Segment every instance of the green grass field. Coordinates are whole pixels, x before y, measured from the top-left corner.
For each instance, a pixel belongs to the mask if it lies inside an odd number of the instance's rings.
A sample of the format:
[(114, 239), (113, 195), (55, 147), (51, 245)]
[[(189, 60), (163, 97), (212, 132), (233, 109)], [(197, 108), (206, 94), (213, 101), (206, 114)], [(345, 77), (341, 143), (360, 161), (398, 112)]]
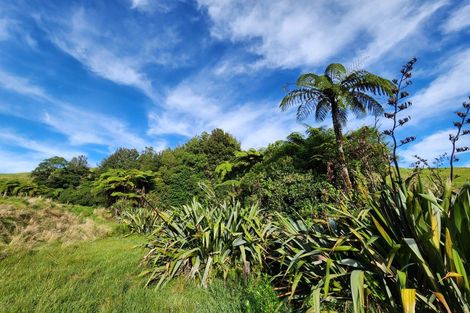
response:
[(7, 180), (11, 180), (16, 179), (21, 181), (30, 180), (31, 180), (31, 178), (30, 173), (26, 172), (24, 173), (18, 173), (0, 174), (0, 180), (6, 179)]
[[(470, 181), (470, 168), (458, 167), (459, 168), (454, 168), (454, 186), (457, 187), (461, 187), (465, 182)], [(450, 169), (448, 168), (443, 168), (437, 170), (440, 175), (444, 178), (448, 178), (450, 174)], [(413, 171), (412, 169), (402, 168), (401, 171), (403, 175), (405, 178), (409, 176), (412, 172)], [(428, 169), (424, 169), (423, 172), (425, 177), (430, 175), (429, 174), (430, 170)]]
[[(200, 288), (183, 280), (177, 281), (159, 290), (149, 287), (144, 287), (145, 278), (139, 276), (143, 269), (140, 264), (144, 251), (142, 244), (147, 241), (145, 237), (136, 235), (124, 236), (116, 231), (96, 240), (86, 240), (70, 243), (49, 242), (37, 244), (33, 247), (18, 245), (0, 245), (0, 312), (42, 312), (46, 313), (61, 312), (276, 312), (279, 305), (284, 308), (267, 282), (258, 280), (247, 283), (225, 283), (217, 280), (207, 289)], [(28, 207), (29, 203), (16, 198), (12, 199), (4, 198), (0, 205), (0, 209), (13, 206), (20, 210)], [(101, 216), (90, 216), (90, 209), (71, 207), (61, 207), (63, 211), (72, 208), (71, 212), (81, 218), (92, 217), (96, 220), (100, 220)], [(5, 216), (0, 213), (0, 227)], [(114, 224), (109, 221), (105, 224)]]

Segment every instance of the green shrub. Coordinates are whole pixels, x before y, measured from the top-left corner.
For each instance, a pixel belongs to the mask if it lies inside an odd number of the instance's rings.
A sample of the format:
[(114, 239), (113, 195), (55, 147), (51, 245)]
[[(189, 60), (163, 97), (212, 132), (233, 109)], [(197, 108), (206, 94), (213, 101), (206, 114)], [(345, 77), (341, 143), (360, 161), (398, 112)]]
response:
[(146, 234), (151, 232), (157, 227), (158, 217), (158, 213), (151, 208), (145, 207), (134, 207), (130, 206), (121, 212), (120, 218), (119, 218), (122, 223), (127, 226), (128, 230), (131, 232), (142, 234)]
[(336, 217), (318, 221), (312, 228), (279, 216), (280, 230), (275, 243), (276, 251), (271, 257), (271, 271), (280, 273), (273, 279), (276, 284), (289, 290), (290, 298), (311, 305), (317, 313), (321, 305), (351, 302), (353, 307), (373, 310), (379, 308), (388, 312), (397, 312), (403, 310), (404, 302), (416, 307), (416, 312), (468, 312), (470, 305), (470, 290), (468, 280), (470, 269), (470, 248), (463, 238), (470, 238), (470, 184), (464, 185), (457, 194), (452, 195), (450, 183), (441, 197), (437, 197), (420, 184), (407, 187), (395, 184), (371, 194), (363, 190), (362, 198), (365, 205), (363, 209), (353, 211), (346, 205), (338, 207)]
[(93, 181), (86, 181), (77, 187), (73, 188), (68, 188), (61, 191), (57, 198), (59, 202), (68, 204), (73, 204), (85, 206), (101, 206), (106, 204), (106, 198), (102, 195), (96, 192), (93, 185)]
[(95, 182), (95, 191), (106, 199), (107, 204), (110, 205), (122, 198), (137, 202), (142, 201), (142, 194), (153, 188), (154, 182), (154, 173), (150, 171), (142, 171), (134, 169), (127, 170), (119, 169), (110, 169), (99, 176), (99, 177)]
[(195, 200), (190, 204), (169, 212), (158, 212), (161, 222), (155, 230), (153, 240), (147, 245), (151, 248), (144, 259), (152, 267), (147, 271), (150, 275), (147, 283), (155, 283), (158, 288), (177, 276), (184, 276), (201, 284), (206, 287), (213, 277), (219, 276), (225, 279), (230, 275), (238, 276), (241, 274), (246, 276), (253, 271), (257, 272), (262, 266), (269, 237), (274, 229), (269, 221), (263, 218), (257, 206), (243, 206), (238, 202), (222, 203), (212, 199), (202, 203)]

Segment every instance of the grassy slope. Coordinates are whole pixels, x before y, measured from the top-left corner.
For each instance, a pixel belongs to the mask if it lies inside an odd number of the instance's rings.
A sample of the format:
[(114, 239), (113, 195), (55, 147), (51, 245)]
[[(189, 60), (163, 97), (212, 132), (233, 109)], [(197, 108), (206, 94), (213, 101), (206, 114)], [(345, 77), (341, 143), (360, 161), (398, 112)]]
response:
[(0, 253), (0, 312), (7, 312), (190, 312), (273, 312), (278, 303), (271, 289), (262, 284), (249, 284), (245, 287), (238, 285), (228, 286), (216, 281), (208, 291), (180, 281), (166, 287), (162, 291), (143, 287), (145, 280), (137, 275), (142, 271), (139, 263), (143, 255), (143, 249), (138, 247), (147, 239), (141, 236), (129, 236), (115, 235), (93, 241), (84, 241), (67, 246), (56, 243), (39, 246), (32, 250), (19, 247), (9, 247), (4, 254)]
[[(458, 168), (454, 168), (454, 177), (455, 175), (454, 181), (455, 187), (461, 187), (465, 182), (470, 181), (470, 168), (466, 168), (460, 167)], [(440, 174), (443, 178), (445, 178), (449, 177), (450, 173), (450, 169), (448, 168), (444, 168), (438, 170)], [(410, 169), (402, 168), (401, 170), (403, 175), (406, 177), (410, 175), (412, 173), (412, 169)], [(425, 169), (424, 172), (425, 175), (428, 175), (429, 171), (428, 169)]]
[(26, 180), (30, 180), (31, 178), (30, 173), (26, 173), (28, 172), (24, 173), (18, 173), (4, 174), (0, 174), (0, 179), (9, 179), (7, 180), (13, 179), (17, 179), (22, 181)]

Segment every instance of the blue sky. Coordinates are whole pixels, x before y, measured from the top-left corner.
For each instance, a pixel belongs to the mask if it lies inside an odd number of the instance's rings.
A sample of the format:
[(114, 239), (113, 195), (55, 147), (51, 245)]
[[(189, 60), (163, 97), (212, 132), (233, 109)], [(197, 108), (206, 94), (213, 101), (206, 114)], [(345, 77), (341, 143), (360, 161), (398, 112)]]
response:
[[(321, 72), (330, 62), (341, 62), (350, 67), (362, 67), (389, 78), (394, 78), (403, 63), (413, 56), (418, 57), (411, 94), (414, 105), (407, 113), (413, 117), (406, 129), (407, 135), (417, 135), (416, 142), (400, 150), (403, 165), (411, 164), (414, 153), (429, 159), (449, 150), (448, 134), (452, 127), (453, 114), (470, 93), (470, 1), (359, 0), (355, 1), (323, 0), (246, 1), (222, 0), (105, 0), (94, 1), (3, 1), (0, 5), (0, 172), (30, 171), (43, 159), (56, 155), (68, 158), (81, 154), (87, 155), (92, 166), (120, 146), (142, 149), (151, 145), (158, 150), (180, 144), (196, 134), (219, 127), (235, 135), (245, 148), (261, 147), (294, 131), (302, 131), (305, 127), (295, 120), (295, 111), (280, 112), (278, 105), (284, 94), (284, 85), (295, 82), (299, 74), (305, 72)], [(349, 129), (373, 122), (371, 118), (349, 121)], [(462, 155), (460, 165), (470, 165), (470, 157)], [(311, 118), (304, 122), (319, 127)]]

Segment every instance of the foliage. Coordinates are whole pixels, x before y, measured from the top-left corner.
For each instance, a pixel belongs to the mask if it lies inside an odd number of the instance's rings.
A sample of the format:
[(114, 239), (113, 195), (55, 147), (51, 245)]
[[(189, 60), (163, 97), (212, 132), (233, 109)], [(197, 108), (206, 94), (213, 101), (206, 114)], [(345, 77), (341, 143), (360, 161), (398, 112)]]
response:
[(331, 113), (332, 120), (336, 143), (338, 162), (340, 170), (346, 189), (351, 189), (352, 185), (350, 179), (343, 147), (343, 140), (342, 127), (346, 124), (348, 112), (350, 111), (359, 117), (364, 116), (368, 111), (376, 116), (384, 110), (379, 102), (370, 95), (391, 95), (393, 86), (391, 82), (385, 79), (364, 70), (357, 70), (347, 71), (345, 67), (341, 64), (334, 63), (327, 66), (323, 75), (319, 75), (311, 73), (303, 74), (299, 77), (296, 83), (297, 88), (289, 92), (283, 99), (280, 104), (281, 109), (285, 110), (298, 103), (297, 114), (297, 118), (301, 121), (313, 113), (317, 121), (323, 121)]
[(226, 279), (231, 275), (247, 275), (252, 271), (257, 271), (262, 267), (268, 238), (273, 230), (270, 222), (262, 218), (260, 211), (256, 206), (244, 206), (236, 201), (230, 203), (217, 201), (213, 199), (206, 202), (199, 202), (195, 200), (190, 204), (169, 212), (158, 212), (161, 222), (154, 232), (154, 238), (148, 246), (152, 247), (145, 257), (146, 262), (150, 265), (148, 283), (154, 283), (157, 287), (161, 287), (176, 277), (184, 276), (206, 287), (213, 278), (219, 276)]
[(159, 154), (155, 151), (153, 147), (146, 147), (140, 154), (138, 158), (137, 157), (137, 161), (139, 165), (139, 169), (145, 171), (152, 171), (156, 172), (159, 168), (161, 166), (161, 162)]
[(122, 198), (138, 201), (143, 199), (141, 197), (145, 192), (146, 190), (150, 190), (154, 184), (154, 173), (150, 171), (142, 171), (134, 169), (127, 170), (119, 169), (112, 169), (101, 174), (95, 184), (95, 188), (98, 193), (103, 195), (106, 199), (108, 204), (114, 203), (117, 199)]
[(169, 207), (181, 205), (188, 203), (192, 197), (201, 195), (198, 185), (200, 183), (207, 182), (207, 177), (205, 173), (208, 165), (206, 156), (201, 154), (194, 154), (189, 152), (184, 147), (180, 147), (173, 150), (164, 150), (161, 155), (162, 165), (156, 175), (155, 195), (160, 199), (162, 207)]
[[(337, 303), (342, 299), (349, 299), (357, 306), (359, 300), (353, 296), (359, 287), (369, 310), (379, 307), (388, 312), (395, 312), (403, 309), (405, 299), (413, 299), (412, 294), (416, 294), (416, 302), (405, 305), (416, 306), (416, 311), (449, 312), (449, 307), (459, 312), (468, 312), (470, 300), (470, 290), (467, 282), (470, 251), (462, 239), (470, 235), (470, 185), (464, 185), (457, 195), (452, 195), (449, 183), (445, 192), (440, 199), (425, 190), (422, 184), (410, 186), (407, 190), (402, 186), (397, 194), (390, 186), (383, 189), (377, 195), (363, 194), (365, 208), (353, 213), (345, 206), (339, 209), (337, 218), (320, 219), (313, 227), (308, 227), (301, 221), (296, 222), (279, 216), (280, 233), (275, 244), (276, 249), (270, 266), (280, 273), (274, 277), (279, 286), (286, 288), (291, 299), (305, 302), (309, 300), (311, 305), (317, 303)], [(356, 284), (360, 276), (364, 283)]]
[(387, 175), (389, 170), (388, 161), (389, 149), (385, 144), (382, 135), (377, 128), (365, 126), (347, 134), (345, 142), (345, 152), (348, 156), (347, 160), (348, 166), (352, 171), (355, 177), (363, 182), (367, 180), (368, 186), (380, 184)]
[[(52, 189), (63, 189), (76, 187), (80, 184), (82, 179), (86, 177), (89, 173), (89, 169), (86, 157), (82, 156), (75, 157), (70, 160), (70, 162), (61, 157), (53, 157), (43, 161), (32, 171), (31, 175), (33, 182), (40, 186)], [(60, 193), (58, 192), (51, 191), (47, 194), (54, 197)]]
[(456, 145), (461, 136), (470, 134), (470, 130), (466, 129), (463, 129), (464, 126), (470, 124), (470, 119), (467, 118), (470, 112), (470, 102), (464, 102), (463, 105), (464, 111), (459, 111), (455, 114), (461, 119), (453, 124), (457, 129), (457, 133), (454, 135), (450, 134), (449, 139), (452, 144), (452, 149), (450, 159), (450, 180), (452, 181), (454, 178), (454, 162), (459, 160), (456, 155), (458, 153), (464, 152), (469, 150), (470, 148), (466, 146), (462, 147), (457, 147)]
[(126, 225), (131, 232), (141, 234), (145, 234), (153, 232), (157, 226), (158, 218), (158, 214), (155, 210), (150, 208), (146, 206), (140, 207), (127, 206), (126, 208), (121, 211), (119, 219), (125, 225)]
[(94, 181), (90, 180), (83, 180), (81, 184), (76, 187), (72, 187), (62, 190), (58, 196), (57, 199), (59, 202), (67, 204), (74, 204), (86, 206), (102, 206), (106, 205), (106, 199), (104, 195), (98, 193), (94, 185)]
[(211, 133), (202, 132), (201, 136), (195, 137), (188, 141), (185, 145), (187, 151), (196, 155), (206, 155), (208, 164), (206, 169), (210, 179), (217, 165), (226, 160), (230, 160), (236, 152), (240, 150), (240, 143), (231, 135), (216, 127)]
[(348, 215), (349, 227), (358, 251), (352, 256), (368, 274), (366, 284), (370, 286), (371, 297), (378, 301), (385, 301), (391, 310), (400, 307), (400, 290), (404, 288), (416, 289), (417, 305), (418, 311), (426, 310), (439, 312), (446, 311), (448, 307), (463, 312), (468, 310), (470, 302), (470, 291), (467, 281), (467, 276), (470, 253), (468, 247), (461, 239), (470, 235), (470, 203), (470, 185), (464, 185), (457, 195), (452, 196), (449, 182), (445, 192), (440, 199), (425, 190), (422, 184), (399, 189), (399, 194), (394, 194), (392, 190), (383, 190), (379, 199), (370, 198), (369, 208), (355, 217)]
[(39, 186), (35, 183), (31, 181), (27, 180), (9, 179), (4, 180), (0, 180), (0, 194), (5, 197), (6, 196), (35, 196), (45, 192), (45, 187)]
[(140, 168), (137, 161), (139, 157), (139, 152), (135, 149), (131, 149), (120, 147), (112, 154), (106, 158), (102, 161), (99, 167), (99, 172), (104, 172), (111, 169), (120, 169), (125, 170), (136, 169)]
[(249, 170), (257, 163), (263, 159), (263, 153), (260, 151), (254, 149), (250, 149), (246, 151), (239, 151), (235, 152), (234, 157), (232, 161), (226, 161), (220, 164), (215, 168), (215, 172), (218, 176), (218, 178), (222, 181), (226, 179), (233, 179), (238, 178), (243, 175)]
[[(299, 133), (291, 133), (286, 140), (278, 141), (259, 151), (253, 149), (246, 151), (237, 152), (234, 159), (221, 164), (215, 169), (220, 179), (216, 190), (223, 195), (223, 191), (244, 201), (258, 202), (267, 212), (280, 211), (284, 212), (297, 219), (299, 215), (306, 219), (324, 213), (326, 206), (337, 201), (339, 193), (335, 187), (341, 184), (341, 179), (336, 177), (334, 169), (337, 163), (334, 133), (330, 130), (322, 128), (307, 128), (306, 135)], [(344, 147), (348, 157), (348, 163), (357, 178), (367, 177), (368, 181), (377, 183), (387, 167), (384, 161), (383, 145), (376, 128), (364, 127), (347, 134)]]
[(255, 195), (253, 198), (259, 202), (261, 207), (270, 212), (283, 212), (291, 216), (301, 216), (305, 218), (310, 218), (322, 213), (326, 208), (326, 204), (334, 202), (337, 192), (335, 188), (322, 177), (318, 177), (312, 171), (303, 172), (299, 172), (292, 170), (292, 159), (288, 158), (284, 158), (268, 167), (264, 171), (251, 175), (246, 175), (241, 182), (241, 187)]

